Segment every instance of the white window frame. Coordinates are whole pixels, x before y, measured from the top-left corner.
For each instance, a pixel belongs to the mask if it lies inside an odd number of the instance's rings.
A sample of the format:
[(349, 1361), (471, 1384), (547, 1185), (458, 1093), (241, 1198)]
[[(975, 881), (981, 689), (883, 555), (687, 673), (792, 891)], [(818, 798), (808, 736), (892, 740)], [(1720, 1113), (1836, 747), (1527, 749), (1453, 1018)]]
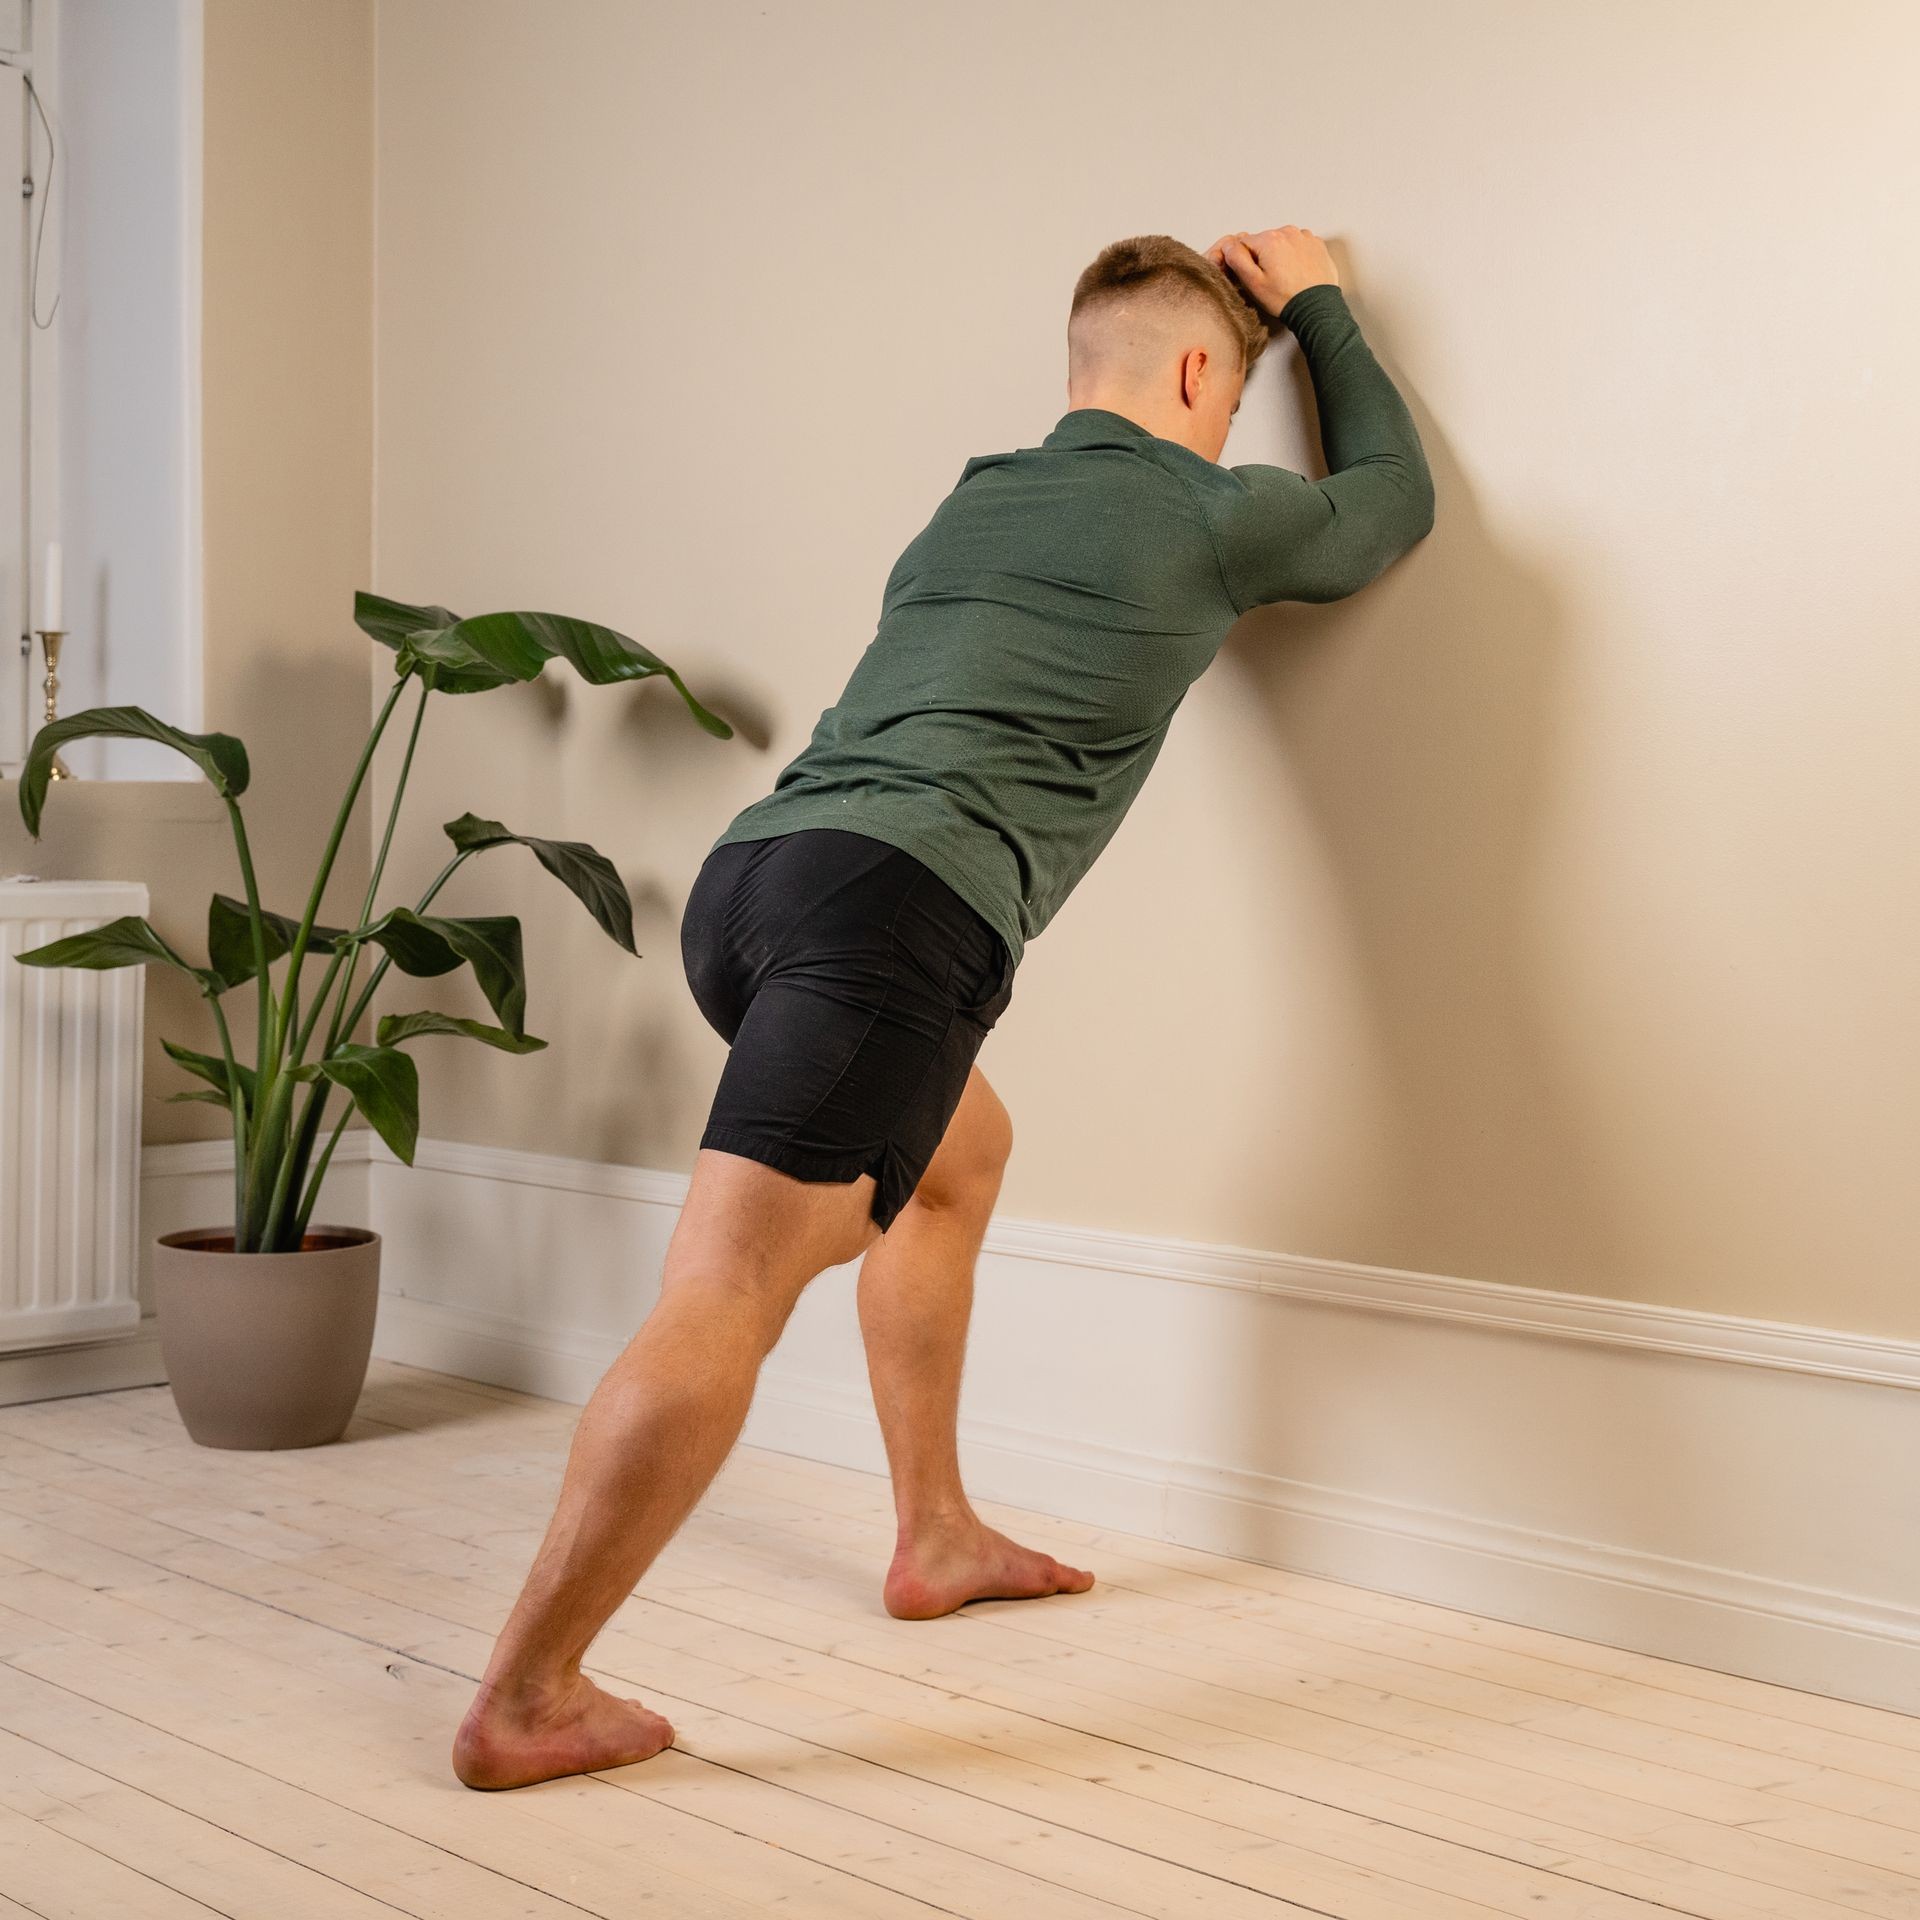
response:
[[(203, 0), (24, 0), (25, 52), (0, 52), (0, 61), (27, 67), (59, 143), (40, 259), (40, 310), (44, 314), (63, 282), (63, 255), (75, 173), (61, 85), (62, 12), (73, 6), (172, 6), (178, 29), (173, 78), (179, 137), (171, 180), (178, 196), (179, 248), (169, 259), (177, 274), (178, 342), (162, 373), (178, 411), (166, 446), (172, 481), (158, 498), (175, 525), (151, 550), (164, 556), (169, 589), (149, 615), (166, 657), (142, 663), (142, 686), (115, 686), (111, 664), (101, 685), (96, 638), (88, 629), (94, 601), (85, 570), (101, 558), (76, 549), (69, 526), (80, 517), (66, 489), (80, 485), (70, 437), (62, 434), (64, 308), (47, 331), (26, 324), (25, 629), (19, 640), (0, 630), (0, 771), (13, 776), (43, 712), (42, 670), (38, 641), (13, 658), (41, 621), (47, 543), (62, 542), (65, 625), (70, 629), (59, 704), (64, 715), (91, 704), (141, 704), (174, 725), (197, 731), (203, 728), (204, 632), (201, 358), (203, 79)], [(143, 746), (84, 742), (65, 755), (82, 777), (137, 780), (194, 778), (193, 768), (180, 757)], [(46, 186), (46, 139), (29, 101), (28, 142), (36, 194), (20, 201), (30, 287), (33, 236)], [(141, 632), (140, 610), (115, 605), (108, 616), (115, 644), (127, 645)], [(0, 31), (8, 24), (4, 16), (15, 0), (0, 0)]]

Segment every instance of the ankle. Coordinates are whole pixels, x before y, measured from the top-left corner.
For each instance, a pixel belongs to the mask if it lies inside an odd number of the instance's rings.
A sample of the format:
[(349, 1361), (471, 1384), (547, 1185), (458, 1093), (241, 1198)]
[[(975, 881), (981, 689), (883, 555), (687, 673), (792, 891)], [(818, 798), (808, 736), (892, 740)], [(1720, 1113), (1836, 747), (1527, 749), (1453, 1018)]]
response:
[(562, 1702), (579, 1687), (582, 1678), (577, 1668), (548, 1670), (535, 1674), (510, 1672), (482, 1677), (474, 1697), (473, 1710), (484, 1714), (504, 1714), (519, 1718), (536, 1717)]
[(904, 1551), (979, 1530), (983, 1524), (964, 1495), (960, 1494), (914, 1504), (910, 1509), (903, 1509), (897, 1516), (896, 1551)]

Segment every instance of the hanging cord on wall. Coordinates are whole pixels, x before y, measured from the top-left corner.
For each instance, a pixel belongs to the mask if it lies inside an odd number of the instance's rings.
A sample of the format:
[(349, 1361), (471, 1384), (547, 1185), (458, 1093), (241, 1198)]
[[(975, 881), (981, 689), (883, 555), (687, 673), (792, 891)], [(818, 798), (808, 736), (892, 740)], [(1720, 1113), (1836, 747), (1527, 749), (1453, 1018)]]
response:
[(44, 183), (36, 189), (29, 174), (28, 181), (29, 189), (38, 191), (41, 199), (30, 270), (30, 317), (34, 326), (42, 331), (50, 328), (59, 306), (61, 295), (57, 292), (44, 321), (39, 316), (37, 303), (44, 233), (57, 154), (52, 126), (30, 74), (22, 73), (25, 87), (46, 134), (48, 153), (48, 162)]

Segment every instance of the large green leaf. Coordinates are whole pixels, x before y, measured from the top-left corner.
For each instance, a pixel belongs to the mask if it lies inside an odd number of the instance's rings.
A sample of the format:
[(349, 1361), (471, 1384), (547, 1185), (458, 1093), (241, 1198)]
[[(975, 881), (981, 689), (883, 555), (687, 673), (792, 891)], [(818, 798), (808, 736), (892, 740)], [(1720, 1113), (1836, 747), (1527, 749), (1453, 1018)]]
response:
[(457, 615), (442, 606), (402, 603), (361, 591), (355, 595), (355, 621), (366, 633), (395, 652), (397, 672), (417, 675), (430, 690), (452, 693), (483, 692), (512, 682), (516, 677), (491, 666), (465, 646), (443, 644), (442, 636), (459, 623)]
[(380, 1047), (393, 1046), (419, 1035), (454, 1035), (468, 1037), (509, 1053), (524, 1054), (546, 1048), (549, 1042), (529, 1035), (515, 1036), (500, 1028), (476, 1021), (435, 1011), (426, 1011), (383, 1016), (378, 1023), (376, 1037)]
[(218, 733), (199, 735), (182, 732), (137, 707), (93, 708), (43, 726), (35, 736), (19, 779), (19, 804), (27, 829), (37, 837), (54, 758), (61, 746), (80, 738), (103, 737), (145, 740), (167, 746), (194, 762), (222, 798), (238, 797), (249, 785), (250, 772), (245, 746), (235, 737)]
[(416, 673), (436, 692), (469, 693), (536, 678), (550, 658), (562, 657), (590, 684), (606, 684), (661, 674), (674, 686), (698, 724), (718, 738), (732, 738), (732, 728), (694, 697), (677, 671), (645, 647), (610, 628), (564, 616), (538, 612), (503, 612), (460, 619), (443, 606), (402, 603), (361, 591), (355, 596), (355, 622), (374, 639), (395, 651), (398, 671)]
[(530, 676), (513, 674), (484, 660), (451, 629), (438, 632), (424, 632), (410, 637), (400, 650), (400, 670), (416, 674), (431, 690), (455, 695), (488, 691)]
[(401, 1161), (411, 1166), (417, 1142), (419, 1118), (418, 1073), (411, 1057), (393, 1047), (347, 1044), (318, 1063), (317, 1071), (344, 1089), (375, 1130)]
[[(200, 1053), (163, 1039), (162, 1046), (166, 1053), (187, 1071), (208, 1082), (214, 1091), (210, 1093), (177, 1093), (168, 1097), (175, 1101), (202, 1099), (231, 1108), (232, 1090), (226, 1060), (222, 1057)], [(256, 1076), (253, 1070), (237, 1062), (235, 1069), (249, 1112), (254, 1107), (256, 1089)]]
[(535, 679), (549, 658), (562, 657), (590, 684), (602, 685), (660, 675), (669, 679), (699, 725), (719, 738), (732, 738), (732, 728), (697, 701), (676, 671), (646, 647), (609, 628), (558, 614), (514, 611), (481, 615), (461, 620), (424, 643), (415, 642), (423, 657), (469, 667), (476, 660), (517, 681)]
[(420, 915), (407, 908), (394, 909), (352, 937), (381, 946), (401, 971), (417, 977), (435, 977), (452, 971), (463, 962), (471, 965), (481, 988), (500, 1021), (515, 1039), (523, 1038), (526, 983), (520, 922), (507, 916), (455, 919)]
[(190, 965), (143, 917), (127, 916), (16, 955), (20, 964), (37, 967), (106, 970), (158, 962), (172, 967), (194, 979), (206, 994), (218, 993), (222, 983), (210, 972)]
[(514, 833), (500, 823), (467, 813), (443, 827), (448, 837), (460, 852), (472, 852), (498, 845), (516, 844), (532, 849), (540, 863), (578, 897), (607, 935), (631, 953), (635, 953), (631, 903), (625, 887), (610, 861), (587, 843), (548, 840)]
[(396, 668), (401, 674), (415, 673), (431, 690), (455, 694), (488, 691), (521, 677), (490, 665), (468, 647), (444, 638), (460, 617), (442, 606), (401, 603), (361, 591), (355, 595), (355, 620), (362, 630), (396, 653)]
[[(246, 902), (216, 893), (209, 908), (208, 947), (211, 969), (225, 987), (235, 987), (255, 976), (256, 957)], [(300, 925), (297, 919), (263, 910), (267, 960), (270, 965), (290, 951)], [(310, 937), (308, 952), (330, 953), (342, 935), (342, 929), (315, 926)]]
[(350, 935), (355, 941), (380, 945), (402, 971), (416, 977), (436, 977), (456, 970), (464, 962), (461, 953), (410, 909), (396, 909)]
[(397, 653), (411, 636), (420, 632), (440, 630), (457, 624), (459, 616), (444, 607), (402, 603), (364, 591), (356, 591), (354, 622), (372, 638)]

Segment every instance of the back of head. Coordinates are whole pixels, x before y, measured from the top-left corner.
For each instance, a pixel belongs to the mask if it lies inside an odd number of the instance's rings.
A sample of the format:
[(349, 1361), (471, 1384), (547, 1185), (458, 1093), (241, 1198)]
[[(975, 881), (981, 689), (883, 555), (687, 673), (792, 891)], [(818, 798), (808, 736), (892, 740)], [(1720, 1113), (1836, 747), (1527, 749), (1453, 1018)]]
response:
[(1069, 318), (1069, 381), (1075, 386), (1144, 384), (1152, 379), (1168, 356), (1178, 351), (1200, 331), (1211, 332), (1219, 344), (1238, 346), (1243, 368), (1249, 371), (1268, 341), (1267, 324), (1222, 268), (1193, 248), (1167, 235), (1140, 235), (1107, 245), (1081, 274), (1074, 291)]

